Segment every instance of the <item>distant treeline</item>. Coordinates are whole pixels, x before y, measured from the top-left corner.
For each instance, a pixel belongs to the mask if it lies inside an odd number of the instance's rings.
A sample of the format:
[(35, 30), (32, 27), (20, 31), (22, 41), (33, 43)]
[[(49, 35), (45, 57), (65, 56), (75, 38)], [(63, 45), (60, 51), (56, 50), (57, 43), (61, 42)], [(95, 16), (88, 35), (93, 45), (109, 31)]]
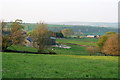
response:
[[(75, 34), (73, 34), (77, 36), (80, 35), (78, 36), (85, 35), (83, 36), (91, 34), (96, 35), (102, 35), (106, 33), (106, 32), (113, 31), (117, 33), (118, 33), (118, 29), (116, 28), (111, 28), (99, 27), (95, 26), (97, 27), (90, 26), (80, 25), (59, 25), (51, 24), (47, 24), (49, 30), (58, 32), (66, 28), (69, 28), (73, 30)], [(33, 23), (24, 23), (24, 24), (26, 27), (25, 28), (27, 32), (32, 31), (35, 27), (37, 24)]]

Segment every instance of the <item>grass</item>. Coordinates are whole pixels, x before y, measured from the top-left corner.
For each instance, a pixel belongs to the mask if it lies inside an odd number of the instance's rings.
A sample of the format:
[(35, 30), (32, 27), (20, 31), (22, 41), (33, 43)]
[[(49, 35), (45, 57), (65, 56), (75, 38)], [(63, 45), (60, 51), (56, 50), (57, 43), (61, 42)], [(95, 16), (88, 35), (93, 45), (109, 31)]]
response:
[[(65, 55), (88, 55), (90, 54), (86, 51), (86, 47), (75, 45), (71, 45), (67, 44), (65, 45), (73, 47), (70, 49), (56, 48), (54, 47), (53, 49), (55, 50), (52, 50), (58, 54)], [(36, 52), (37, 52), (37, 49), (32, 47), (19, 46), (13, 45), (10, 47), (8, 47), (8, 50), (12, 50), (21, 51)]]
[(88, 55), (90, 54), (86, 51), (86, 47), (76, 45), (72, 45), (66, 44), (66, 45), (71, 47), (71, 49), (57, 48), (52, 48), (55, 50), (52, 50), (58, 54), (65, 55)]
[(3, 69), (3, 78), (117, 78), (118, 76), (118, 62), (117, 57), (106, 56), (102, 57), (104, 56), (84, 56), (66, 55), (45, 55), (31, 54), (13, 53), (4, 53), (6, 52), (2, 53)]
[[(67, 49), (53, 48), (55, 50), (52, 50), (58, 54), (65, 55), (87, 55), (88, 57), (89, 54), (86, 50), (87, 47), (79, 46), (80, 45), (76, 45), (64, 44), (71, 47), (71, 49)], [(93, 40), (93, 42), (97, 39), (94, 39), (90, 38), (92, 39), (87, 38), (85, 39), (79, 39), (81, 40), (77, 39), (57, 39), (57, 41), (67, 43), (65, 42), (69, 43), (80, 44), (85, 44), (83, 45), (87, 44), (91, 46), (92, 45), (97, 45), (94, 43), (92, 43)], [(28, 47), (15, 45), (10, 46), (12, 47), (8, 47), (8, 50), (24, 51), (33, 52), (37, 52), (37, 49), (32, 47)], [(91, 42), (86, 42), (84, 40), (88, 41), (89, 39)]]
[[(3, 52), (2, 55), (2, 77), (5, 78), (117, 78), (118, 76), (118, 57), (108, 56), (89, 56), (89, 53), (85, 51), (87, 47), (82, 47), (84, 46), (66, 44), (67, 46), (71, 46), (72, 47), (71, 49), (67, 49), (53, 48), (57, 55), (51, 55), (33, 54), (15, 53), (11, 53)], [(94, 39), (57, 39), (57, 41), (66, 43), (70, 43), (84, 45), (96, 46), (95, 42), (97, 41)], [(28, 47), (12, 45), (12, 46), (7, 49), (11, 50), (22, 51), (37, 52), (37, 50), (36, 49), (32, 47)], [(86, 41), (90, 41), (91, 42), (86, 42)]]
[(72, 39), (57, 39), (57, 42), (64, 43), (69, 43), (82, 45), (93, 46), (97, 46), (97, 44), (91, 41), (92, 42), (83, 41), (85, 40)]
[(22, 51), (35, 52), (37, 52), (37, 49), (36, 48), (23, 46), (17, 45), (13, 45), (7, 48), (9, 50)]
[(71, 39), (75, 40), (86, 41), (93, 42), (97, 42), (99, 40), (95, 38), (77, 38), (79, 39), (75, 38), (77, 39), (72, 38)]

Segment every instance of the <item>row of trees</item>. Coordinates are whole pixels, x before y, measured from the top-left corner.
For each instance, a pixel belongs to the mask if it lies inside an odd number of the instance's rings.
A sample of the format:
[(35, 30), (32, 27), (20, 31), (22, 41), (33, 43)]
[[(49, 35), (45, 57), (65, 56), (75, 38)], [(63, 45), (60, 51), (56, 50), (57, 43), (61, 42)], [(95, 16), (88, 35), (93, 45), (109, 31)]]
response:
[[(1, 32), (2, 38), (0, 38), (2, 42), (1, 42), (0, 46), (2, 46), (2, 50), (4, 51), (7, 50), (8, 47), (12, 45), (24, 45), (25, 40), (26, 36), (26, 33), (24, 29), (26, 27), (22, 24), (22, 20), (16, 19), (18, 20), (16, 20), (13, 22), (11, 22), (9, 28), (7, 22), (2, 21), (1, 24)], [(27, 33), (27, 36), (32, 36), (33, 38), (33, 46), (38, 49), (38, 52), (41, 53), (42, 51), (50, 46), (52, 41), (51, 40), (50, 38), (51, 36), (59, 38), (68, 37), (70, 37), (73, 33), (72, 29), (65, 29), (59, 32), (55, 32), (49, 31), (47, 25), (43, 23), (39, 23), (33, 31)]]
[[(50, 31), (53, 37), (59, 38), (68, 37), (72, 37), (70, 36), (74, 34), (74, 33), (72, 29), (67, 28), (65, 29), (64, 29), (59, 32), (54, 32)], [(32, 36), (33, 35), (33, 31), (31, 31), (27, 33), (28, 36)]]
[[(8, 47), (12, 45), (24, 45), (26, 36), (26, 33), (24, 29), (25, 26), (22, 24), (22, 20), (16, 19), (18, 20), (16, 20), (13, 22), (11, 22), (10, 27), (7, 27), (7, 23), (3, 21), (1, 23), (1, 32), (2, 38), (0, 38), (2, 40), (1, 44), (2, 43), (0, 46), (2, 46), (2, 50), (4, 51), (7, 50)], [(33, 46), (38, 49), (39, 54), (40, 53), (45, 49), (51, 44), (51, 38), (50, 40), (51, 34), (51, 33), (48, 29), (46, 24), (40, 23), (39, 23), (36, 28), (32, 31), (33, 42)]]

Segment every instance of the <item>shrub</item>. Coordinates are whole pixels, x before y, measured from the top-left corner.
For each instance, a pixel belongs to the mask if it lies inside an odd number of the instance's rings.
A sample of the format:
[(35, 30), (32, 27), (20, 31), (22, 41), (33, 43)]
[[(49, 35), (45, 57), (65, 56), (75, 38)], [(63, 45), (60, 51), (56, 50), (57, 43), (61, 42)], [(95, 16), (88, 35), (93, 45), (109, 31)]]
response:
[(96, 55), (98, 51), (97, 47), (87, 47), (86, 51), (87, 50), (88, 53), (89, 51), (91, 57), (91, 55)]
[(103, 47), (103, 48), (102, 52), (106, 54), (107, 55), (112, 55), (114, 56), (117, 55), (115, 56), (120, 55), (120, 48), (119, 50), (120, 46), (119, 48), (120, 43), (117, 41), (120, 41), (119, 37), (117, 36), (119, 35), (114, 35), (116, 34), (112, 35), (112, 36), (108, 38)]
[(108, 32), (104, 34), (106, 35), (101, 36), (98, 40), (97, 44), (98, 46), (98, 48), (102, 53), (103, 47), (108, 38), (112, 36), (112, 35), (116, 35), (116, 33), (112, 31)]

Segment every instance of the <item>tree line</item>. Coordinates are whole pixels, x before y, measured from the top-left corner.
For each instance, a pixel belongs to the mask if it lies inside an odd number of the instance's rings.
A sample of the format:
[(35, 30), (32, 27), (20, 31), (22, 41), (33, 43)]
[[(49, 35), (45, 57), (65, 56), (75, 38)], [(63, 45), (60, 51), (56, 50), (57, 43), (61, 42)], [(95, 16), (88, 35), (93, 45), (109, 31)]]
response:
[(52, 43), (51, 44), (52, 40), (51, 42), (51, 37), (61, 38), (71, 36), (73, 32), (71, 29), (65, 29), (59, 32), (55, 32), (48, 30), (47, 24), (41, 23), (39, 23), (37, 24), (35, 29), (27, 33), (26, 34), (25, 25), (21, 23), (24, 21), (18, 19), (16, 20), (15, 21), (10, 23), (10, 27), (7, 26), (7, 22), (2, 21), (1, 24), (1, 36), (3, 37), (0, 37), (1, 42), (2, 41), (0, 45), (2, 47), (2, 51), (6, 51), (8, 47), (10, 47), (12, 45), (24, 45), (25, 43), (26, 36), (30, 36), (33, 37), (33, 47), (35, 47), (38, 51), (38, 53), (42, 53), (44, 50), (49, 48)]

